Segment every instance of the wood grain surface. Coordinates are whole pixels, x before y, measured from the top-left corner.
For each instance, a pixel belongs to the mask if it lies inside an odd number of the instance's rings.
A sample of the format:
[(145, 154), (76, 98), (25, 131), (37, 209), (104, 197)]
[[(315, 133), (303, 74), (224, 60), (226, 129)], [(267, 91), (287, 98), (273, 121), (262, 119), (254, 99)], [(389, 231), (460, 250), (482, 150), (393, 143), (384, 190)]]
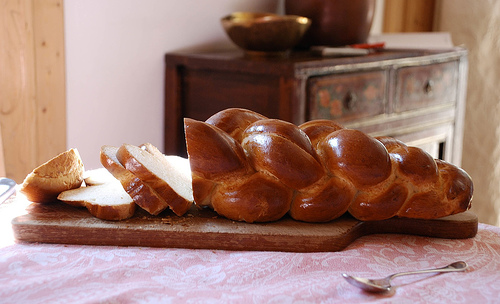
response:
[(27, 0), (25, 1), (1, 1), (0, 21), (0, 121), (4, 151), (5, 173), (0, 175), (13, 179), (20, 184), (26, 175), (33, 169), (66, 149), (66, 104), (64, 26), (64, 9), (62, 0)]
[[(316, 224), (299, 222), (287, 217), (276, 222), (252, 224), (237, 222), (220, 217), (210, 210), (200, 210), (194, 207), (184, 217), (178, 217), (168, 210), (157, 216), (152, 216), (141, 210), (137, 211), (132, 219), (116, 222), (100, 220), (90, 215), (87, 210), (73, 207), (60, 202), (45, 204), (32, 204), (28, 206), (26, 214), (18, 216), (12, 220), (12, 226), (16, 239), (21, 241), (51, 243), (89, 245), (145, 246), (153, 247), (205, 249), (278, 251), (301, 252), (341, 251), (358, 238), (366, 235), (380, 233), (398, 233), (443, 238), (470, 238), (476, 235), (478, 224), (477, 216), (470, 211), (436, 220), (420, 220), (396, 218), (382, 221), (368, 222), (361, 222), (348, 215), (327, 223)], [(16, 198), (11, 198), (9, 203), (15, 203)]]

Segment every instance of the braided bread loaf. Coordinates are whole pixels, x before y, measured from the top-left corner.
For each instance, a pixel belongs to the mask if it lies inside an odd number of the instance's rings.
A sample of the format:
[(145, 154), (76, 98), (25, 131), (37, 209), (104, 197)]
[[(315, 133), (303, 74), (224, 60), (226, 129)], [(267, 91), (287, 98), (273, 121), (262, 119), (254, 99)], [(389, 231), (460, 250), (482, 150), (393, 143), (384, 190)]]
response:
[(194, 201), (199, 205), (211, 207), (219, 214), (233, 220), (251, 222), (262, 222), (278, 220), (288, 212), (293, 219), (309, 222), (325, 222), (335, 219), (347, 212), (361, 221), (381, 220), (396, 217), (428, 219), (437, 218), (465, 211), (470, 207), (473, 189), (472, 181), (465, 171), (441, 160), (435, 160), (420, 148), (410, 147), (398, 140), (387, 137), (375, 138), (356, 130), (346, 129), (332, 121), (318, 120), (307, 122), (298, 127), (285, 121), (267, 118), (257, 113), (243, 109), (227, 109), (216, 114), (204, 122), (186, 118), (184, 122), (187, 148), (191, 168)]

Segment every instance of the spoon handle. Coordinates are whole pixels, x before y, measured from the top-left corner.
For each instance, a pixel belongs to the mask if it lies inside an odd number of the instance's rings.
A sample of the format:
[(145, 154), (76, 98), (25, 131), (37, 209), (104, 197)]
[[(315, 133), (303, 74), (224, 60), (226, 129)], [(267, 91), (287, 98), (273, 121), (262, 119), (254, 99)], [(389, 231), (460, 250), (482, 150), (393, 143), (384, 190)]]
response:
[(434, 273), (453, 272), (464, 271), (468, 266), (465, 262), (461, 261), (457, 262), (455, 262), (451, 264), (444, 267), (432, 269), (428, 269), (422, 270), (412, 271), (396, 273), (390, 276), (390, 279), (400, 276), (416, 274), (429, 273)]

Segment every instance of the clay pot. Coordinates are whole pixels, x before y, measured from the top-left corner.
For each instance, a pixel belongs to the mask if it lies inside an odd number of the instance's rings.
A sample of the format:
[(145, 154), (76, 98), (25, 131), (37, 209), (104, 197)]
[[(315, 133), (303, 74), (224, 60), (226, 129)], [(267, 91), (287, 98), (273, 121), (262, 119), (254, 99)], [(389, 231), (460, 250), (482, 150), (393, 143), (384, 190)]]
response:
[(310, 27), (299, 44), (299, 47), (306, 48), (314, 45), (329, 46), (341, 46), (362, 43), (366, 43), (372, 24), (375, 8), (375, 0), (285, 0), (285, 13), (287, 14), (303, 16), (311, 19), (312, 23)]

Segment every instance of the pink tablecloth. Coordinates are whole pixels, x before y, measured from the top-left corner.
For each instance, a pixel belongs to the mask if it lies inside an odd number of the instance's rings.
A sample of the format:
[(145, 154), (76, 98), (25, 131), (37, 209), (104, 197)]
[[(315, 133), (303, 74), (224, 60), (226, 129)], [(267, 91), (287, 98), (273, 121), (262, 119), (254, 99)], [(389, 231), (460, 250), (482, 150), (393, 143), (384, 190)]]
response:
[[(230, 303), (411, 303), (500, 303), (500, 227), (479, 224), (479, 232), (475, 238), (460, 240), (439, 239), (404, 235), (374, 235), (361, 238), (343, 251), (323, 253), (241, 252), (228, 251), (169, 249), (135, 247), (105, 247), (17, 243), (13, 239), (6, 208), (0, 208), (0, 303)], [(348, 284), (341, 276), (343, 272), (366, 277), (381, 277), (394, 272), (444, 266), (456, 260), (465, 260), (471, 267), (465, 272), (436, 275), (421, 275), (396, 278), (393, 282), (396, 287), (392, 293), (380, 295), (368, 294)]]

